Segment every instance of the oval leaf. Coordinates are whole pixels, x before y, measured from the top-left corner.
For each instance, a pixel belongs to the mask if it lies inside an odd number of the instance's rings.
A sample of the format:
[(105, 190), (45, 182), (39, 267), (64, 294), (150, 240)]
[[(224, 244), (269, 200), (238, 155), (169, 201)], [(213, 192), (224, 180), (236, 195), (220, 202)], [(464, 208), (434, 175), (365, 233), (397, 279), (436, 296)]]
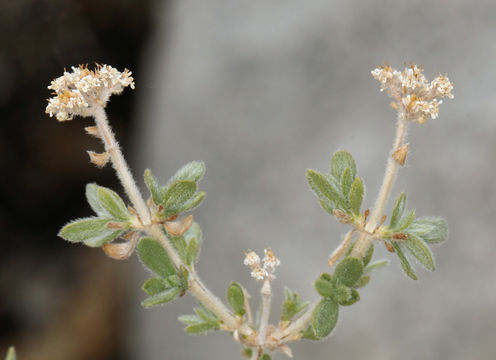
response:
[(227, 299), (230, 305), (236, 314), (241, 316), (245, 314), (244, 293), (242, 288), (240, 284), (236, 282), (232, 282), (229, 286), (227, 292)]
[(349, 167), (347, 167), (344, 171), (341, 177), (341, 189), (344, 196), (347, 197), (350, 192), (353, 181), (353, 177), (351, 171)]
[(407, 240), (403, 241), (402, 243), (410, 252), (427, 270), (434, 271), (435, 269), (434, 257), (430, 249), (426, 243), (421, 239), (415, 235), (409, 234)]
[(180, 288), (170, 288), (147, 299), (142, 302), (142, 306), (146, 308), (152, 307), (158, 305), (167, 303), (173, 300), (181, 293), (182, 289)]
[(145, 183), (151, 194), (153, 202), (157, 205), (162, 203), (163, 201), (163, 195), (157, 179), (153, 174), (150, 169), (146, 169), (144, 173), (144, 177)]
[(361, 277), (363, 273), (363, 265), (361, 260), (357, 258), (353, 257), (347, 257), (340, 262), (336, 268), (334, 275), (339, 282), (351, 288)]
[(340, 150), (335, 153), (334, 154), (331, 161), (331, 173), (337, 180), (341, 179), (342, 175), (346, 168), (350, 168), (352, 179), (354, 179), (356, 175), (356, 164), (351, 154), (344, 150)]
[(187, 180), (197, 182), (203, 177), (205, 170), (205, 166), (203, 162), (199, 161), (192, 161), (179, 169), (171, 179), (169, 182), (169, 184), (173, 183), (179, 180)]
[(94, 247), (99, 247), (117, 238), (123, 231), (121, 230), (112, 230), (107, 228), (107, 224), (113, 219), (106, 219), (94, 217), (86, 218), (73, 221), (63, 227), (58, 234), (61, 237), (65, 240), (72, 242), (84, 242), (87, 246)]
[(448, 234), (448, 228), (447, 224), (445, 220), (441, 218), (421, 218), (415, 220), (408, 228), (408, 232), (413, 234), (421, 238), (426, 242), (430, 244), (440, 243), (446, 239)]
[(98, 215), (102, 217), (111, 217), (110, 213), (107, 211), (105, 209), (101, 204), (98, 198), (98, 190), (99, 186), (95, 183), (91, 183), (86, 185), (86, 197), (89, 204), (93, 211)]
[[(339, 206), (343, 207), (343, 200), (341, 196), (334, 186), (325, 175), (314, 170), (307, 170), (307, 180), (310, 186), (321, 202), (324, 202), (326, 206), (323, 206), (326, 211), (328, 211), (334, 207)], [(330, 212), (332, 215), (332, 210)]]
[(166, 253), (163, 247), (155, 240), (151, 238), (142, 238), (137, 246), (138, 254), (141, 260), (145, 265), (147, 267), (156, 274), (163, 278), (166, 278), (172, 275), (176, 275), (176, 271), (170, 259)]
[(177, 214), (186, 202), (193, 197), (196, 192), (197, 186), (194, 181), (186, 180), (179, 180), (171, 185), (167, 191), (164, 196), (164, 202), (163, 204), (167, 215)]
[(364, 193), (364, 188), (362, 180), (360, 178), (356, 178), (353, 182), (350, 193), (349, 198), (350, 196), (350, 207), (353, 214), (359, 216)]
[(312, 324), (315, 334), (319, 339), (324, 338), (329, 335), (336, 325), (338, 318), (339, 309), (339, 305), (331, 298), (323, 298), (316, 307), (313, 313), (312, 320)]
[(331, 277), (328, 273), (324, 273), (314, 282), (314, 286), (316, 290), (321, 296), (326, 297), (331, 297), (333, 293), (333, 285), (331, 281)]
[(142, 287), (143, 290), (150, 296), (152, 296), (162, 292), (166, 290), (168, 288), (167, 287), (163, 280), (159, 278), (151, 278), (147, 280), (146, 280)]
[(97, 193), (98, 199), (103, 208), (112, 216), (117, 219), (125, 221), (130, 219), (131, 215), (130, 215), (126, 206), (124, 202), (117, 193), (107, 188), (102, 187), (98, 187)]

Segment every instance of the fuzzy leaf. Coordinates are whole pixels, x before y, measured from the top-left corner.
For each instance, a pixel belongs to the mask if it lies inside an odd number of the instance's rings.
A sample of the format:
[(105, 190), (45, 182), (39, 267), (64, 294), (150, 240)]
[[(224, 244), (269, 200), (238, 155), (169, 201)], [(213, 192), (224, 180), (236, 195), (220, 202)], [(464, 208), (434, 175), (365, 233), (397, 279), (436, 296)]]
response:
[(368, 248), (362, 260), (364, 268), (365, 267), (370, 263), (370, 262), (372, 258), (374, 251), (374, 247), (373, 243), (371, 243)]
[(264, 353), (259, 359), (260, 360), (271, 360), (271, 358), (268, 354)]
[(151, 194), (153, 202), (157, 205), (162, 203), (163, 201), (163, 195), (162, 190), (159, 185), (158, 179), (154, 176), (150, 169), (146, 169), (144, 173), (144, 177), (145, 183)]
[(183, 261), (186, 261), (186, 250), (187, 244), (183, 235), (177, 236), (175, 236), (169, 235), (169, 238), (180, 257)]
[(360, 300), (360, 297), (358, 292), (356, 289), (352, 288), (351, 290), (351, 294), (350, 298), (346, 300), (339, 303), (340, 305), (345, 306), (349, 306), (355, 303)]
[(398, 196), (393, 209), (390, 221), (390, 226), (391, 228), (395, 228), (398, 224), (398, 223), (403, 216), (406, 204), (406, 194), (403, 192)]
[(315, 341), (320, 340), (319, 337), (316, 336), (314, 329), (312, 325), (309, 325), (305, 330), (301, 332), (301, 335), (302, 339), (312, 340)]
[(197, 192), (191, 199), (187, 201), (180, 207), (179, 211), (180, 213), (191, 210), (199, 206), (205, 197), (206, 193), (204, 192)]
[(350, 192), (353, 181), (353, 177), (350, 169), (349, 167), (344, 170), (344, 171), (341, 177), (341, 189), (342, 193), (346, 198)]
[(401, 265), (403, 270), (407, 276), (408, 276), (414, 280), (418, 280), (418, 278), (413, 267), (412, 266), (409, 262), (408, 258), (405, 255), (402, 247), (400, 243), (396, 242), (392, 242), (392, 246), (393, 246), (397, 255), (400, 260)]
[(110, 213), (103, 207), (98, 198), (98, 190), (99, 186), (95, 183), (91, 183), (86, 185), (86, 197), (89, 204), (92, 209), (95, 213), (101, 217), (111, 217)]
[(340, 285), (337, 285), (333, 294), (333, 297), (336, 302), (340, 303), (346, 301), (351, 295), (351, 289), (343, 284), (338, 284)]
[(218, 321), (216, 322), (203, 322), (190, 325), (185, 328), (185, 330), (187, 333), (195, 335), (209, 332), (214, 330), (218, 330), (220, 329), (220, 325)]
[(245, 314), (244, 293), (242, 288), (240, 284), (236, 282), (231, 282), (228, 288), (227, 293), (227, 299), (230, 305), (236, 314), (241, 316)]
[(356, 165), (354, 160), (351, 154), (344, 150), (340, 150), (335, 153), (334, 154), (331, 161), (331, 174), (337, 179), (341, 179), (342, 175), (346, 168), (350, 168), (352, 177), (354, 179), (356, 175)]
[(175, 287), (177, 288), (170, 288), (164, 291), (150, 297), (142, 302), (142, 306), (146, 308), (149, 308), (158, 305), (167, 303), (175, 299), (182, 291), (182, 290), (183, 289)]
[(151, 238), (142, 238), (137, 246), (138, 254), (141, 260), (145, 265), (147, 267), (156, 274), (163, 278), (166, 278), (172, 275), (176, 275), (176, 271), (171, 261), (165, 251), (163, 247), (155, 240)]
[(353, 257), (347, 257), (340, 262), (336, 268), (334, 275), (339, 282), (349, 287), (351, 287), (359, 280), (363, 273), (363, 265), (361, 260), (357, 258)]
[(343, 200), (340, 194), (334, 185), (330, 181), (329, 177), (325, 175), (314, 170), (307, 170), (307, 180), (310, 186), (321, 202), (325, 202), (325, 206), (322, 205), (324, 209), (332, 214), (332, 209), (330, 212), (329, 210), (335, 207), (343, 207)]
[(366, 276), (363, 276), (356, 282), (354, 287), (356, 288), (360, 288), (365, 286), (369, 283), (370, 279), (370, 276), (368, 275), (364, 275)]
[(191, 226), (183, 235), (187, 243), (186, 252), (186, 261), (188, 265), (190, 265), (196, 262), (200, 251), (202, 236), (200, 227), (197, 223), (193, 223)]
[(164, 200), (163, 205), (165, 209), (165, 214), (170, 216), (176, 214), (180, 213), (182, 208), (186, 202), (190, 200), (196, 192), (197, 186), (194, 181), (186, 180), (178, 180), (171, 185), (166, 192), (164, 196)]
[(295, 292), (293, 292), (286, 287), (285, 292), (286, 298), (282, 305), (282, 309), (281, 320), (284, 321), (288, 321), (292, 320), (295, 316), (307, 307), (308, 303), (306, 302), (302, 303), (299, 295)]
[(324, 273), (314, 282), (314, 286), (316, 290), (321, 296), (326, 297), (331, 297), (333, 292), (333, 285), (331, 281), (331, 277), (329, 273)]
[(124, 202), (117, 193), (107, 188), (102, 187), (98, 187), (97, 192), (98, 199), (102, 207), (113, 217), (117, 219), (125, 221), (129, 220), (131, 216)]
[(7, 354), (5, 360), (15, 360), (17, 359), (16, 354), (15, 348), (12, 346), (8, 348)]
[(404, 230), (409, 227), (412, 223), (415, 217), (415, 211), (416, 210), (412, 209), (399, 221), (397, 225), (394, 229), (396, 232), (400, 232)]
[(445, 220), (441, 218), (420, 218), (414, 220), (408, 228), (408, 232), (417, 236), (423, 239), (427, 243), (432, 244), (439, 243), (445, 240), (448, 234), (448, 229), (447, 224)]
[(142, 287), (142, 288), (149, 296), (153, 296), (164, 291), (168, 288), (162, 279), (158, 278), (148, 278), (150, 279), (146, 280)]
[(337, 303), (331, 298), (323, 298), (316, 307), (313, 313), (312, 318), (312, 324), (315, 334), (319, 338), (324, 338), (329, 335), (336, 325), (338, 319), (339, 307)]
[(379, 260), (372, 263), (367, 266), (364, 271), (366, 274), (370, 274), (373, 271), (375, 271), (385, 267), (388, 265), (389, 265), (389, 261), (384, 259), (383, 260)]
[(217, 316), (214, 313), (201, 303), (200, 302), (199, 307), (198, 307), (194, 309), (198, 316), (205, 321), (213, 322), (218, 320)]
[(99, 247), (117, 238), (124, 231), (120, 230), (114, 230), (107, 228), (107, 223), (114, 219), (91, 217), (72, 221), (63, 227), (58, 234), (61, 237), (65, 240), (72, 242), (83, 242), (90, 247)]
[(430, 249), (426, 243), (420, 238), (412, 234), (409, 234), (407, 240), (403, 241), (402, 243), (409, 251), (427, 270), (434, 271), (435, 269), (435, 265), (433, 255)]
[(350, 202), (350, 206), (351, 210), (354, 215), (359, 216), (364, 193), (364, 188), (362, 180), (359, 178), (355, 178), (351, 187), (350, 196), (349, 194)]
[(186, 180), (190, 181), (197, 182), (203, 177), (205, 170), (205, 166), (203, 162), (197, 161), (193, 161), (180, 168), (170, 180), (168, 184), (169, 185), (180, 180)]

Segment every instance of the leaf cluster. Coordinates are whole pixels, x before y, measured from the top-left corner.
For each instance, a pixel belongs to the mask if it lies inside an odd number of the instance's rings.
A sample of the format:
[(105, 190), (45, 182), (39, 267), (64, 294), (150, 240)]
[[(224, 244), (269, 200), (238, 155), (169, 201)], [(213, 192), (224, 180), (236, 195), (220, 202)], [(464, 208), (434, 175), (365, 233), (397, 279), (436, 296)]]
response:
[[(415, 280), (419, 279), (412, 264), (412, 257), (426, 269), (430, 271), (435, 271), (435, 263), (434, 256), (430, 248), (430, 245), (439, 243), (445, 240), (447, 236), (448, 230), (446, 221), (441, 218), (431, 217), (415, 218), (415, 210), (406, 211), (406, 194), (401, 192), (396, 201), (392, 213), (390, 223), (384, 230), (385, 237), (389, 239), (400, 261), (402, 268), (406, 275)], [(399, 235), (400, 233), (400, 239), (393, 239)]]
[(219, 330), (221, 323), (217, 316), (201, 303), (199, 303), (199, 306), (194, 309), (195, 314), (187, 315), (183, 315), (179, 317), (180, 321), (187, 325), (185, 331), (190, 334), (200, 334), (208, 332), (215, 330)]
[(332, 157), (330, 168), (330, 173), (320, 172), (311, 169), (307, 170), (307, 180), (311, 188), (318, 198), (322, 207), (331, 215), (336, 215), (336, 209), (349, 216), (353, 220), (361, 218), (360, 212), (364, 194), (364, 185), (362, 179), (356, 176), (357, 172), (356, 164), (351, 154), (344, 150), (339, 150)]
[(124, 202), (118, 194), (110, 189), (91, 183), (86, 186), (86, 196), (88, 203), (97, 216), (74, 220), (64, 226), (60, 231), (58, 235), (65, 240), (72, 242), (81, 242), (90, 247), (99, 247), (116, 239), (132, 227), (132, 222), (134, 217), (129, 211)]
[(199, 205), (205, 197), (205, 193), (197, 191), (198, 187), (198, 183), (202, 178), (205, 171), (204, 162), (194, 161), (185, 165), (178, 170), (173, 177), (168, 180), (165, 186), (160, 186), (158, 180), (149, 169), (145, 169), (144, 177), (145, 183), (150, 192), (152, 200), (155, 206), (155, 216), (161, 220), (167, 219), (193, 209)]
[(147, 308), (162, 304), (168, 303), (186, 292), (188, 288), (188, 272), (186, 268), (176, 269), (163, 247), (159, 242), (151, 238), (145, 237), (139, 241), (137, 249), (139, 257), (144, 265), (157, 276), (147, 279), (141, 288), (150, 296), (142, 302), (142, 306)]

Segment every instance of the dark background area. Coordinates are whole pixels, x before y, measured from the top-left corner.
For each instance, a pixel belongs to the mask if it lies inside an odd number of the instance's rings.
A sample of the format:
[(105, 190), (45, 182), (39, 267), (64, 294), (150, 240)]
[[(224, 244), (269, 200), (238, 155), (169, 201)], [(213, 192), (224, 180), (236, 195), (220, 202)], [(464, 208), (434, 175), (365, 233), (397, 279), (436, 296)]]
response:
[[(122, 311), (125, 288), (118, 266), (109, 266), (103, 254), (84, 247), (69, 246), (56, 235), (61, 226), (75, 214), (89, 214), (84, 197), (84, 187), (87, 182), (95, 181), (105, 186), (116, 186), (116, 179), (110, 169), (100, 170), (90, 164), (85, 150), (102, 148), (99, 142), (85, 134), (83, 129), (91, 120), (81, 118), (61, 124), (44, 113), (50, 81), (75, 64), (94, 63), (110, 64), (122, 71), (127, 66), (137, 77), (141, 53), (152, 30), (152, 0), (108, 0), (104, 1), (86, 0), (1, 0), (0, 5), (0, 103), (2, 117), (0, 123), (0, 244), (0, 358), (9, 344), (15, 345), (20, 359), (72, 359), (127, 359), (122, 345), (123, 321)], [(113, 98), (108, 110), (115, 122), (115, 129), (124, 148), (129, 150), (129, 134), (134, 125), (131, 121), (135, 105), (131, 92), (127, 91), (122, 96)]]

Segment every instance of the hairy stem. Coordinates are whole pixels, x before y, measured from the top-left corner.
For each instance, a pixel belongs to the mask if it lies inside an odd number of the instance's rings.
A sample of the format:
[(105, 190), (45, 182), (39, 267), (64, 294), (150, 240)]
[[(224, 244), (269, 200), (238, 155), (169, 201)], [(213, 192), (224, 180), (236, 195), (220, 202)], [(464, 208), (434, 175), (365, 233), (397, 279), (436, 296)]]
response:
[(330, 268), (331, 267), (332, 269), (333, 264), (343, 255), (348, 248), (353, 236), (355, 230), (353, 229), (348, 232), (345, 237), (341, 244), (337, 247), (331, 255), (328, 263)]
[[(118, 177), (143, 223), (145, 231), (162, 245), (171, 260), (178, 269), (182, 267), (187, 268), (176, 251), (159, 224), (152, 224), (150, 212), (134, 180), (112, 131), (108, 123), (104, 108), (98, 107), (95, 111), (94, 115), (101, 139), (104, 143), (105, 149), (109, 154)], [(243, 334), (249, 335), (254, 332), (248, 325), (240, 323), (224, 304), (202, 283), (197, 274), (193, 269), (189, 269), (189, 274), (190, 292), (202, 303), (215, 313), (227, 328), (232, 330), (236, 329)]]
[(101, 138), (104, 144), (105, 150), (110, 156), (114, 169), (126, 192), (142, 221), (144, 225), (148, 225), (151, 223), (149, 210), (139, 190), (129, 169), (113, 133), (108, 123), (107, 117), (103, 107), (96, 106), (94, 114), (95, 121)]
[(266, 340), (267, 333), (269, 322), (270, 311), (271, 305), (271, 289), (270, 280), (266, 279), (263, 285), (261, 290), (262, 300), (262, 307), (261, 324), (260, 322), (258, 341), (259, 345), (263, 347)]
[[(382, 184), (372, 212), (365, 227), (366, 231), (371, 232), (374, 230), (382, 216), (393, 185), (400, 166), (400, 164), (391, 156), (403, 145), (407, 129), (407, 122), (401, 114), (401, 112), (399, 112), (397, 123), (395, 139), (393, 145), (387, 164)], [(361, 232), (353, 248), (351, 255), (359, 258), (363, 257), (369, 246), (370, 242), (370, 235), (365, 232)]]

